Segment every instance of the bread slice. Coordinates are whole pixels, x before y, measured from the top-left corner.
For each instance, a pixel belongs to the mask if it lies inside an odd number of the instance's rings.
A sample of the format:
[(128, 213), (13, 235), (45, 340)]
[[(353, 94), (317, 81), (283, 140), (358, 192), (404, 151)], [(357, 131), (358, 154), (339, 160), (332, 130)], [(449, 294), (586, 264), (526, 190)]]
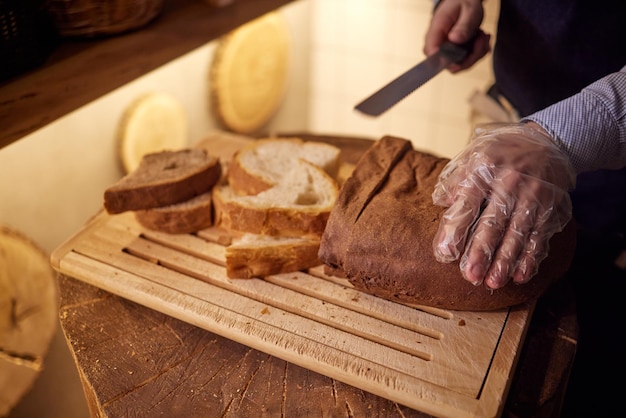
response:
[(195, 232), (212, 226), (212, 201), (211, 192), (207, 192), (191, 199), (177, 204), (156, 208), (136, 211), (135, 216), (137, 221), (146, 228), (157, 231), (173, 234), (183, 234)]
[(274, 187), (254, 195), (248, 196), (239, 196), (230, 185), (219, 185), (213, 188), (213, 201), (215, 212), (215, 224), (225, 228), (244, 232), (274, 236), (301, 236), (305, 235), (322, 236), (328, 217), (338, 195), (338, 187), (336, 181), (321, 168), (303, 159), (297, 159)]
[(197, 142), (193, 147), (206, 149), (209, 154), (217, 157), (221, 163), (223, 172), (228, 172), (228, 167), (235, 153), (254, 142), (255, 138), (250, 136), (237, 134), (230, 132), (219, 130), (214, 130)]
[(300, 138), (269, 138), (257, 140), (235, 153), (228, 169), (228, 180), (230, 185), (237, 194), (246, 195), (254, 195), (276, 186), (288, 172), (292, 171), (294, 165), (299, 164), (298, 160), (303, 159), (323, 169), (330, 176), (336, 180), (339, 171), (340, 163), (340, 149), (328, 143), (304, 141)]
[(287, 237), (274, 237), (252, 234), (244, 234), (241, 238), (235, 239), (231, 245), (226, 248), (226, 268), (228, 277), (233, 278), (244, 278), (244, 279), (267, 276), (272, 274), (287, 273), (306, 269), (320, 264), (318, 256), (320, 241), (317, 237), (309, 238)]
[(185, 149), (176, 151), (164, 151), (145, 155), (142, 159), (139, 167), (105, 190), (104, 195), (104, 206), (108, 213), (113, 214), (134, 210), (148, 209), (172, 205), (188, 200), (198, 195), (208, 192), (221, 177), (221, 166), (218, 159), (210, 155), (203, 149)]

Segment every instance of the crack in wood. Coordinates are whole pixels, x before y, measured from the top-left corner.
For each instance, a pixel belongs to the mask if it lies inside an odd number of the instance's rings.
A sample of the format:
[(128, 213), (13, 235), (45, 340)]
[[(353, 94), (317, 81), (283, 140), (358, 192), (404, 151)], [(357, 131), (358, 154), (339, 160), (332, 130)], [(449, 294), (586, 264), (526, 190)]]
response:
[[(158, 379), (169, 372), (182, 364), (199, 356), (198, 352), (204, 351), (209, 342), (201, 347), (193, 351), (170, 366), (159, 371), (155, 374), (137, 384), (133, 387), (102, 403), (102, 409), (118, 401), (126, 396)], [(164, 396), (160, 401), (155, 401), (154, 407), (164, 401), (170, 394), (174, 392), (174, 388)]]
[(11, 326), (14, 328), (18, 328), (17, 313), (17, 307), (16, 309), (17, 303), (17, 299), (15, 298), (11, 298), (10, 301), (10, 306), (11, 304), (10, 311), (10, 315), (9, 313)]
[(331, 392), (333, 400), (335, 405), (337, 405), (338, 399), (338, 394), (337, 390), (336, 381), (335, 379), (331, 379)]
[(5, 349), (0, 346), (0, 359), (14, 364), (19, 366), (23, 366), (29, 368), (38, 372), (41, 371), (43, 362), (41, 357), (31, 354), (21, 353), (14, 351)]
[(283, 387), (281, 403), (281, 418), (283, 418), (286, 416), (287, 404), (287, 390), (288, 384), (287, 380), (288, 372), (288, 367), (289, 363), (285, 361), (285, 365), (283, 375)]
[(354, 414), (352, 409), (348, 401), (346, 399), (345, 403), (346, 411), (348, 417), (350, 418), (354, 418)]
[(232, 403), (234, 402), (234, 398), (231, 398), (231, 399), (227, 405), (226, 406), (220, 417), (222, 418), (226, 416), (230, 410)]
[(401, 418), (405, 418), (405, 415), (402, 410), (399, 404), (395, 402), (393, 403), (397, 411)]
[(20, 330), (20, 323), (22, 322), (30, 316), (34, 315), (41, 310), (38, 306), (33, 306), (26, 308), (19, 312), (18, 305), (18, 300), (15, 298), (10, 298), (9, 319), (9, 323), (11, 328), (18, 331)]
[(114, 296), (113, 294), (105, 293), (100, 297), (94, 298), (82, 301), (82, 302), (64, 305), (60, 307), (64, 311), (69, 311), (86, 306), (92, 305), (97, 303), (104, 302)]
[(175, 338), (179, 341), (180, 345), (184, 345), (185, 344), (183, 340), (179, 335), (168, 323), (164, 322), (163, 325), (170, 333), (174, 335)]
[[(255, 377), (263, 367), (264, 365), (264, 361), (262, 361), (258, 366), (251, 374), (249, 378), (243, 387), (239, 402), (238, 409), (241, 409), (244, 400), (246, 396), (246, 394)], [(269, 360), (270, 356), (265, 357)], [(248, 353), (246, 353), (247, 357)]]
[[(230, 363), (226, 361), (219, 367), (215, 369), (214, 373), (210, 375), (208, 379), (202, 384), (197, 387), (202, 391), (209, 384), (216, 379), (224, 379), (224, 375), (229, 375), (231, 371), (235, 369), (235, 367), (230, 365)], [(202, 351), (206, 350), (208, 346), (216, 343), (216, 339), (212, 339), (202, 346)], [(246, 354), (251, 351), (249, 348)]]

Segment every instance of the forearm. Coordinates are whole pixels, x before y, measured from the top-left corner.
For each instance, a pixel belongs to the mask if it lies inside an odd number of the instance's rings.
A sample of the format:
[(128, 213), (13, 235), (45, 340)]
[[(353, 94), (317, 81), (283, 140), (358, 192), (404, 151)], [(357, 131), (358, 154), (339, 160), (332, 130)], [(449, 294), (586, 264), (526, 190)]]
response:
[(577, 173), (599, 169), (617, 169), (626, 166), (626, 66), (619, 72), (611, 74), (583, 89), (580, 93), (533, 114), (524, 119), (534, 121), (545, 129), (557, 143), (561, 149), (570, 159)]

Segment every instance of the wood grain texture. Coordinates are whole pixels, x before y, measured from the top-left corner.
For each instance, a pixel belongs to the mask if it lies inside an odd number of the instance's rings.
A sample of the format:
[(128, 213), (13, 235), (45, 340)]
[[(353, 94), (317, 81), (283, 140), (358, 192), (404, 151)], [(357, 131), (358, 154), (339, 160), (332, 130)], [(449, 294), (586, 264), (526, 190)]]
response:
[(0, 148), (42, 127), (68, 113), (206, 43), (251, 20), (290, 2), (292, 0), (238, 0), (227, 7), (217, 8), (196, 0), (166, 1), (164, 9), (156, 20), (142, 29), (123, 35), (92, 40), (75, 40), (63, 42), (56, 48), (43, 66), (0, 84)]
[(284, 416), (328, 416), (347, 417), (351, 416), (426, 417), (426, 415), (232, 341), (70, 278), (61, 275), (61, 316), (69, 343), (82, 375), (93, 416), (119, 417), (124, 416), (171, 416), (204, 417), (210, 412), (211, 416), (237, 417)]
[(6, 416), (11, 410), (31, 388), (46, 364), (44, 360), (56, 328), (57, 290), (53, 271), (48, 262), (48, 254), (22, 232), (0, 224), (0, 416)]
[[(152, 416), (172, 416), (172, 410), (183, 411), (186, 417), (206, 417), (209, 410), (213, 416), (236, 417), (292, 417), (405, 417), (426, 418), (431, 416), (403, 406), (219, 336), (66, 276), (59, 276), (61, 324), (80, 373), (93, 417)], [(559, 417), (560, 407), (576, 345), (577, 327), (570, 300), (561, 288), (540, 301), (535, 312), (503, 415), (507, 417)]]

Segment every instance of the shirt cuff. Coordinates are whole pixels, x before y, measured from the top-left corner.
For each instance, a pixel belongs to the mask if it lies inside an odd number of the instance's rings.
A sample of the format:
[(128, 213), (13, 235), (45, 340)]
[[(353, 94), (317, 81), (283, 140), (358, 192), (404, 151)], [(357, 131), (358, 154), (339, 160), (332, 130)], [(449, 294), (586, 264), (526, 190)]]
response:
[(626, 71), (626, 67), (620, 72), (614, 73), (590, 85), (577, 94), (522, 119), (534, 121), (547, 131), (560, 148), (569, 158), (577, 173), (599, 169), (616, 169), (626, 166)]

